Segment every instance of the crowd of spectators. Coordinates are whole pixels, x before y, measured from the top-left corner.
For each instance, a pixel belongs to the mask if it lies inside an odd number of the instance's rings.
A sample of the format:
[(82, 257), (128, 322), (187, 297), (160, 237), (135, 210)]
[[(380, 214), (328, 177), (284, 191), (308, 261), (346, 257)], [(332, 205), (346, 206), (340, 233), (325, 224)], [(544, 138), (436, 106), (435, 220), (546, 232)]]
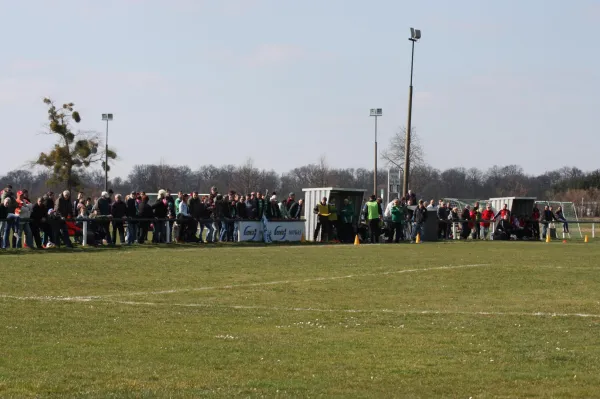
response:
[(96, 200), (85, 196), (84, 192), (79, 192), (76, 199), (72, 199), (69, 191), (65, 191), (56, 196), (53, 192), (49, 192), (32, 202), (26, 189), (15, 192), (9, 184), (2, 192), (0, 207), (0, 230), (1, 248), (47, 248), (58, 246), (73, 247), (73, 241), (81, 242), (85, 233), (88, 245), (115, 245), (119, 239), (121, 245), (143, 244), (150, 239), (154, 243), (167, 243), (167, 232), (174, 241), (199, 243), (232, 242), (237, 240), (237, 220), (263, 220), (300, 219), (303, 215), (303, 199), (296, 201), (294, 193), (279, 202), (275, 192), (267, 199), (261, 192), (254, 192), (244, 195), (231, 191), (222, 196), (214, 186), (209, 194), (201, 196), (196, 191), (191, 194), (180, 192), (175, 196), (168, 190), (160, 190), (153, 201), (143, 192), (132, 192), (124, 197), (111, 191), (102, 193)]
[[(85, 233), (88, 245), (144, 244), (150, 239), (153, 244), (170, 241), (201, 243), (235, 242), (238, 236), (238, 220), (264, 221), (288, 219), (297, 220), (304, 216), (303, 199), (297, 200), (292, 192), (280, 202), (275, 192), (268, 198), (260, 192), (252, 192), (245, 195), (230, 191), (222, 196), (214, 186), (209, 194), (201, 195), (197, 192), (172, 194), (170, 190), (160, 190), (152, 201), (145, 192), (132, 192), (124, 197), (111, 191), (103, 193), (94, 200), (80, 191), (73, 200), (68, 190), (56, 196), (52, 191), (32, 201), (27, 190), (14, 191), (9, 184), (2, 192), (0, 204), (0, 248), (47, 248), (57, 246), (72, 247), (73, 241), (81, 242)], [(482, 207), (478, 202), (460, 209), (447, 202), (430, 200), (427, 205), (410, 190), (407, 196), (395, 199), (384, 207), (381, 198), (371, 197), (363, 203), (357, 222), (354, 205), (346, 198), (339, 209), (325, 198), (311, 210), (318, 218), (313, 241), (352, 243), (358, 235), (361, 241), (375, 243), (384, 240), (388, 242), (415, 241), (418, 236), (423, 237), (428, 214), (435, 212), (438, 239), (506, 240), (511, 239), (544, 239), (555, 221), (563, 224), (564, 233), (569, 233), (569, 226), (562, 209), (546, 206), (541, 212), (535, 205), (530, 215), (512, 215), (506, 204), (496, 213), (489, 203)]]

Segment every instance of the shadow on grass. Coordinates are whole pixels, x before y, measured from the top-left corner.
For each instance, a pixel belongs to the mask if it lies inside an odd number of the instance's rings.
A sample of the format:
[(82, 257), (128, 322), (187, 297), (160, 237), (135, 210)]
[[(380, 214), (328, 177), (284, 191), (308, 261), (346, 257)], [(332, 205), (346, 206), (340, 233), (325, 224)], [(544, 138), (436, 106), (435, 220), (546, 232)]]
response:
[(198, 249), (199, 250), (213, 250), (223, 248), (238, 248), (253, 247), (257, 248), (266, 247), (293, 247), (304, 246), (311, 247), (327, 245), (349, 245), (347, 244), (330, 244), (306, 242), (303, 243), (297, 242), (273, 243), (269, 244), (258, 242), (245, 242), (241, 243), (223, 243), (207, 244), (185, 243), (157, 244), (138, 244), (130, 246), (125, 245), (101, 246), (85, 246), (76, 245), (72, 248), (65, 247), (46, 249), (12, 249), (0, 250), (0, 257), (7, 255), (44, 255), (48, 254), (81, 253), (113, 252), (128, 251), (147, 251), (167, 249), (180, 250)]

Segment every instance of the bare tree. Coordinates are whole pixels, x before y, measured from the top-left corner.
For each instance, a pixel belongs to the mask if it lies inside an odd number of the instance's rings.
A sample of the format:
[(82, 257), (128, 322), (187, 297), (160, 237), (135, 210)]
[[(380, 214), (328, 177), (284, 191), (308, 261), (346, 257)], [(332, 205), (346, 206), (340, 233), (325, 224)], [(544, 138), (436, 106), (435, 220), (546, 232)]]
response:
[[(405, 154), (406, 132), (406, 128), (402, 127), (391, 137), (388, 148), (381, 152), (380, 155), (387, 163), (389, 167), (396, 167), (403, 171), (404, 167)], [(411, 133), (410, 154), (410, 163), (412, 167), (424, 166), (424, 152), (418, 135), (414, 126)]]

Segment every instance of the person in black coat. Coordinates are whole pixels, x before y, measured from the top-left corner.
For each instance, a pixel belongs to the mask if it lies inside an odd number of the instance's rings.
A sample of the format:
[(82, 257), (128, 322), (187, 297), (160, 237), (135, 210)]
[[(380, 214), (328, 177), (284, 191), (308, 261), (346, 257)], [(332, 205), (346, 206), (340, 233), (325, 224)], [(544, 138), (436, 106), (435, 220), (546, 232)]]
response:
[(127, 216), (127, 205), (122, 199), (121, 194), (115, 195), (115, 201), (111, 205), (112, 224), (113, 228), (112, 235), (112, 241), (115, 245), (118, 231), (119, 235), (121, 245), (125, 244), (124, 220)]
[[(152, 219), (154, 216), (153, 208), (149, 204), (149, 196), (143, 195), (141, 201), (138, 206), (137, 215), (138, 219)], [(145, 220), (141, 220), (139, 224), (140, 231), (138, 243), (142, 245), (147, 237), (151, 221)]]
[(470, 234), (471, 230), (469, 227), (469, 221), (471, 220), (470, 213), (470, 207), (467, 205), (464, 209), (461, 215), (462, 224), (461, 239), (468, 239), (468, 238)]
[(33, 206), (32, 211), (30, 218), (30, 225), (32, 232), (33, 237), (37, 248), (41, 250), (42, 246), (41, 233), (43, 232), (45, 237), (49, 238), (51, 234), (51, 230), (46, 222), (46, 218), (48, 213), (47, 207), (46, 209), (43, 198), (38, 198), (36, 202)]
[(297, 202), (294, 202), (291, 206), (289, 212), (291, 220), (292, 219), (296, 219), (296, 220), (301, 218), (303, 209), (303, 201), (302, 199)]
[[(152, 206), (153, 211), (155, 219), (166, 219), (168, 215), (168, 208), (165, 199), (166, 194), (164, 190), (160, 190), (158, 198)], [(154, 228), (153, 243), (162, 243), (166, 242), (166, 230), (165, 221), (161, 220), (154, 223)]]

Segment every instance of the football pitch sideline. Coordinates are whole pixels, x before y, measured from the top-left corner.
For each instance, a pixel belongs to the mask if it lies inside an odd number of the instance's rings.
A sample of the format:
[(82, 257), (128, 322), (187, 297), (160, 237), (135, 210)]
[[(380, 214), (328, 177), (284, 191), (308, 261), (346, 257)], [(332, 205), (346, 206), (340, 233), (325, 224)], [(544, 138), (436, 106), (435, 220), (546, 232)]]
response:
[(0, 397), (91, 397), (95, 398), (164, 397), (441, 397), (464, 398), (515, 397), (600, 397), (600, 242), (585, 243), (496, 242), (426, 243), (421, 245), (297, 246), (158, 247), (43, 253), (0, 253)]

